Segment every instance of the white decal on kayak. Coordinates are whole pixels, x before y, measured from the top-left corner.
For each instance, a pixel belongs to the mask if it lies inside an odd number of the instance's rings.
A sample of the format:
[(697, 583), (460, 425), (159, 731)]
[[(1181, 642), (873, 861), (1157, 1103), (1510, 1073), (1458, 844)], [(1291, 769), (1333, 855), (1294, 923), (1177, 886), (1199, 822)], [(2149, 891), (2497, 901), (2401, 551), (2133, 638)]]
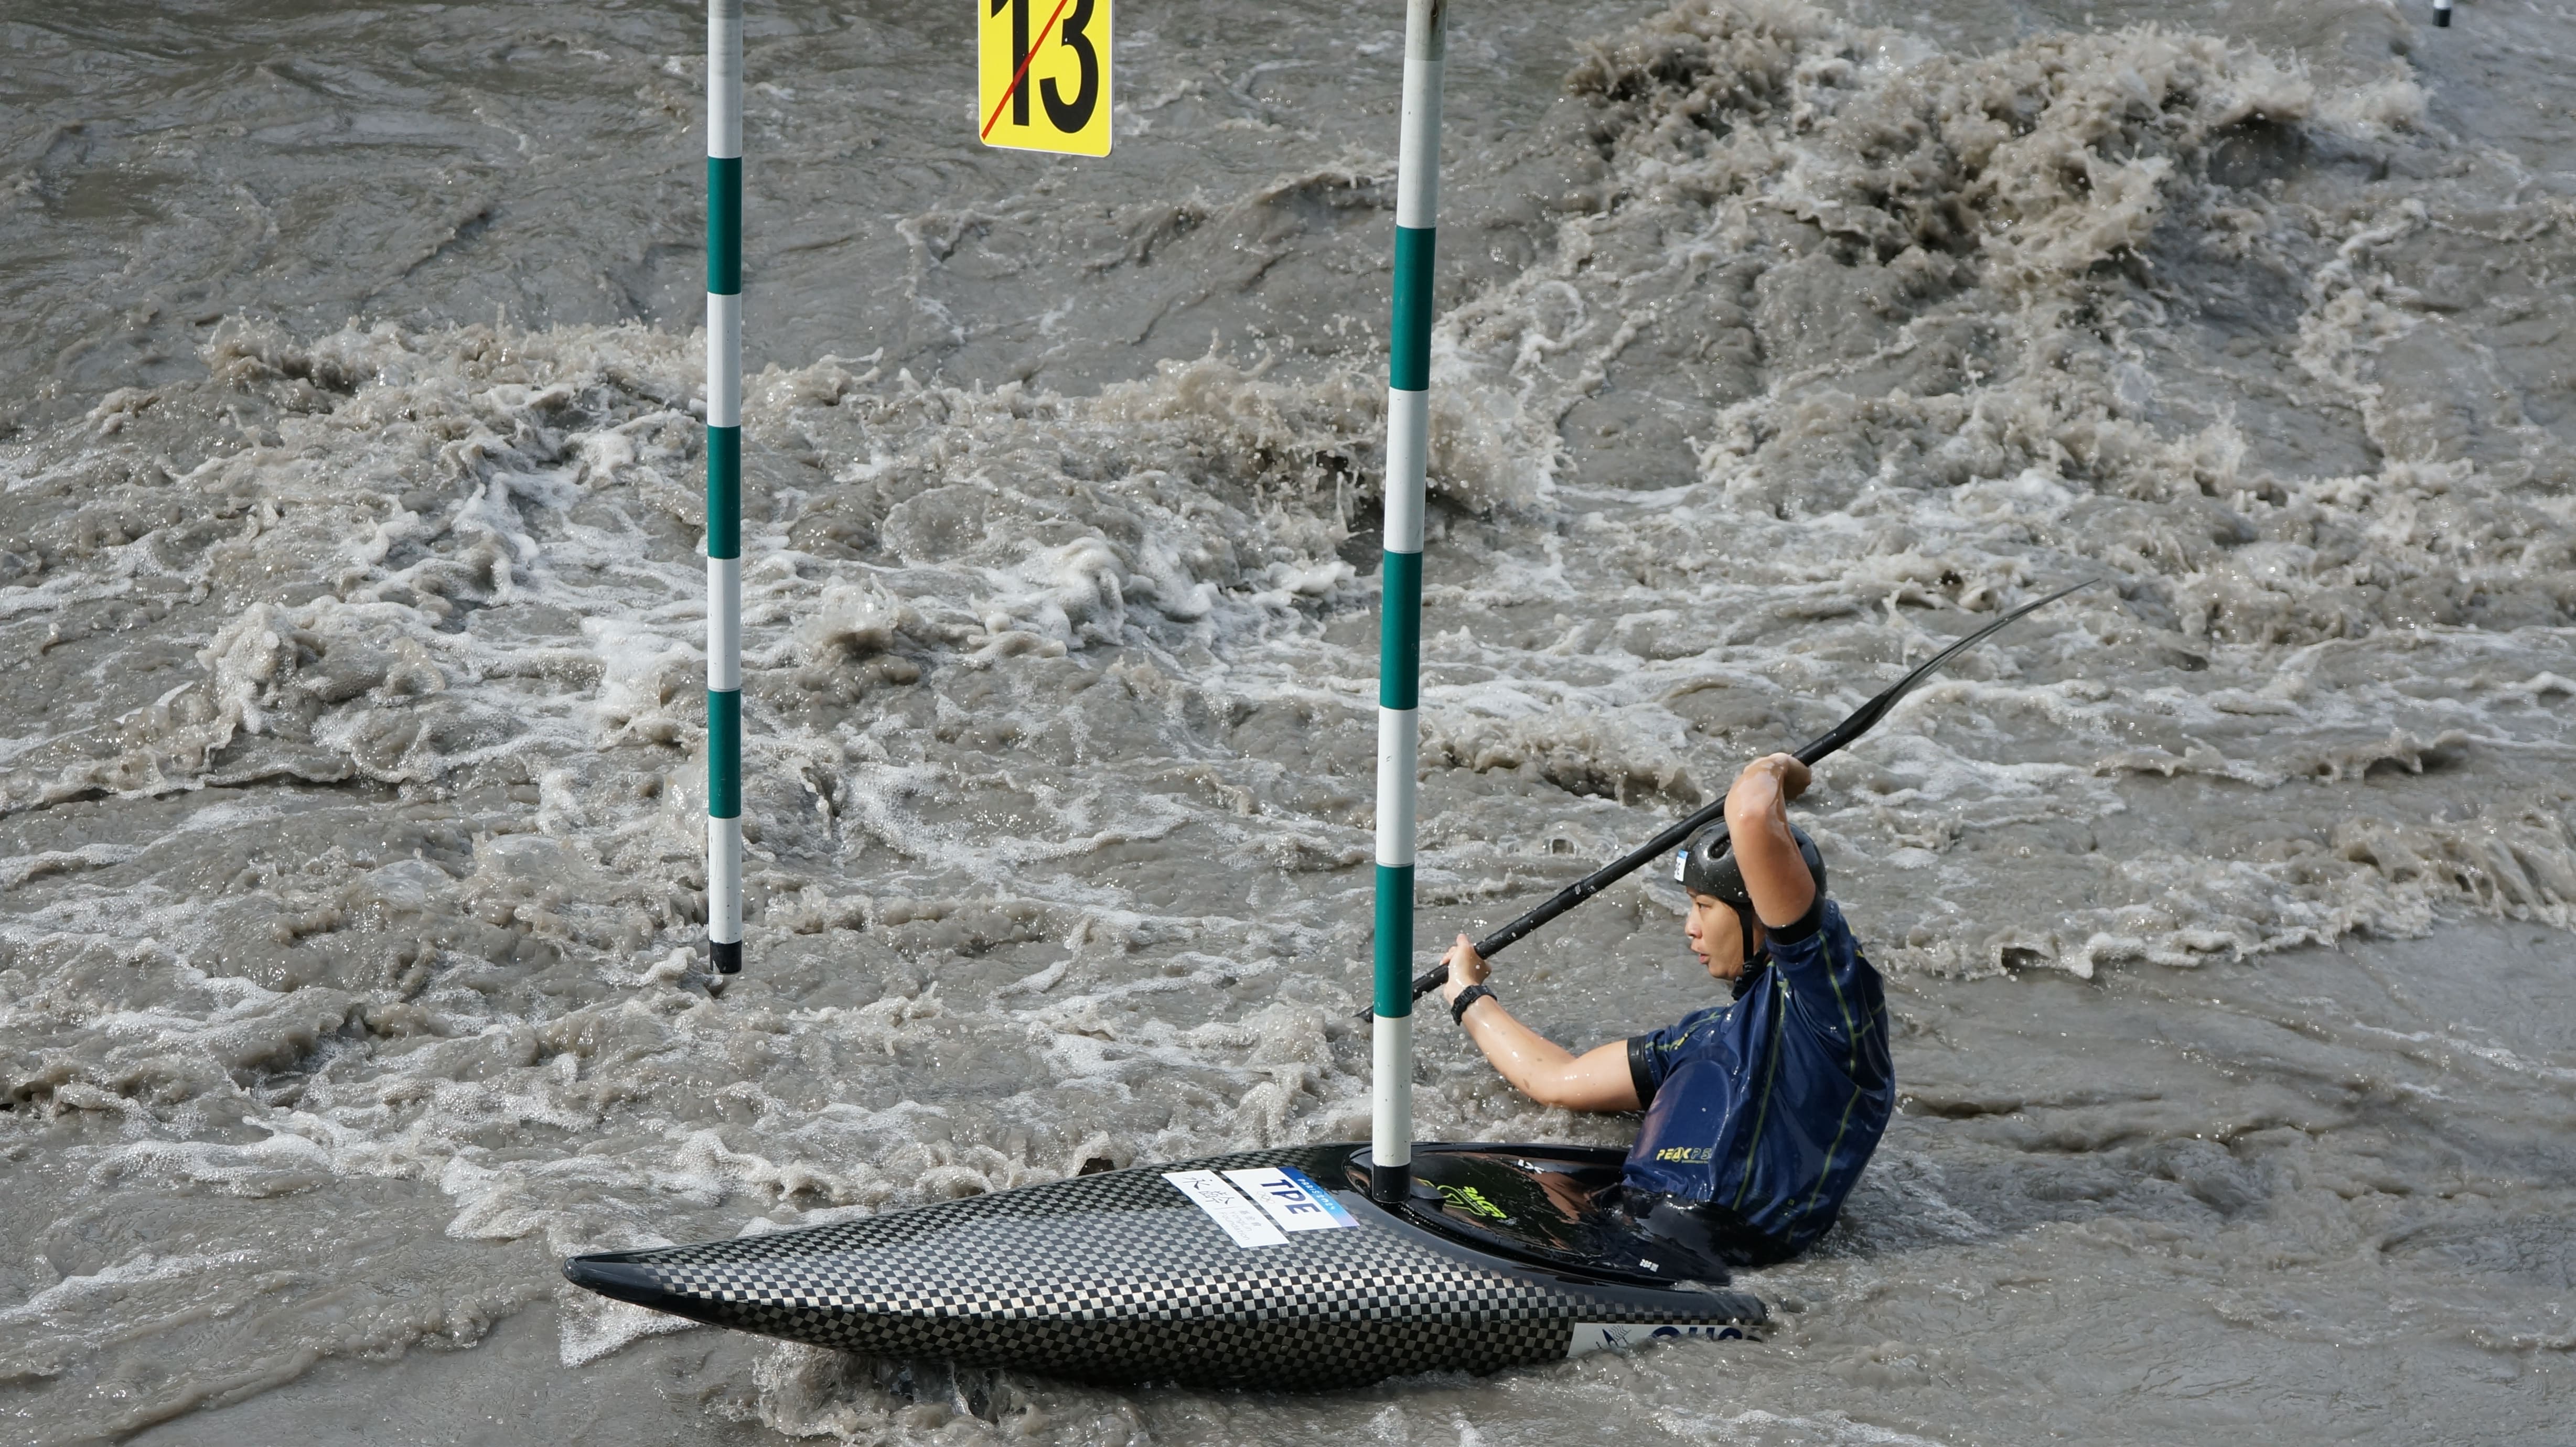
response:
[(1286, 1236), (1257, 1208), (1215, 1171), (1166, 1172), (1163, 1177), (1201, 1208), (1239, 1247), (1286, 1245)]
[(1313, 1178), (1292, 1169), (1274, 1167), (1226, 1171), (1225, 1176), (1253, 1200), (1281, 1230), (1291, 1232), (1348, 1228), (1357, 1224), (1347, 1211)]
[(1568, 1358), (1606, 1349), (1619, 1349), (1662, 1340), (1688, 1339), (1699, 1340), (1743, 1340), (1746, 1334), (1739, 1326), (1719, 1324), (1581, 1323), (1574, 1328), (1567, 1351)]

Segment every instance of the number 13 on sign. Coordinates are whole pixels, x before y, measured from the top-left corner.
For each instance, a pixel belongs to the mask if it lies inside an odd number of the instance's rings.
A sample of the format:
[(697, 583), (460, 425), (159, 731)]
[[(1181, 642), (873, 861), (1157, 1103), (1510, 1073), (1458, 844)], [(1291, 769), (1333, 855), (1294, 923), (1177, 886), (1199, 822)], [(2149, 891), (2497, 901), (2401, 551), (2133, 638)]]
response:
[(1097, 156), (1108, 155), (1111, 143), (1111, 0), (975, 0), (979, 16), (980, 108), (978, 119), (981, 138), (987, 145)]

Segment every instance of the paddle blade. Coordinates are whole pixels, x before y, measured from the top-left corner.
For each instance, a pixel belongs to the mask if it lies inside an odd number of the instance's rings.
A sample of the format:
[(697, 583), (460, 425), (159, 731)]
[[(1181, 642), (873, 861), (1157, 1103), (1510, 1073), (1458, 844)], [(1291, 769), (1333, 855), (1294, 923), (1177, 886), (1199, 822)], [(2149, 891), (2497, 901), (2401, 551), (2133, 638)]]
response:
[(1833, 729), (1794, 752), (1801, 762), (1812, 765), (1856, 740), (1877, 724), (1897, 702), (1951, 659), (2028, 614), (2074, 592), (2094, 586), (2098, 580), (2084, 580), (2016, 609), (1952, 644), (1863, 705)]

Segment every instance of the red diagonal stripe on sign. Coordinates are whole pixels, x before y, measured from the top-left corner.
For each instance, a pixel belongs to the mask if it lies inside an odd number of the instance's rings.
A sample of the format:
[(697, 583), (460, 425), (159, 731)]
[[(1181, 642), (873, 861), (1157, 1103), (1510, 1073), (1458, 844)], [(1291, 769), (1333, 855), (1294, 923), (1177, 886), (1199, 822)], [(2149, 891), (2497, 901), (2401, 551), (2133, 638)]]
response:
[(1017, 71), (979, 134), (979, 139), (988, 139), (990, 131), (998, 121), (1003, 108), (1025, 81), (1030, 66), (1070, 0), (1059, 0), (1028, 52), (1023, 57)]

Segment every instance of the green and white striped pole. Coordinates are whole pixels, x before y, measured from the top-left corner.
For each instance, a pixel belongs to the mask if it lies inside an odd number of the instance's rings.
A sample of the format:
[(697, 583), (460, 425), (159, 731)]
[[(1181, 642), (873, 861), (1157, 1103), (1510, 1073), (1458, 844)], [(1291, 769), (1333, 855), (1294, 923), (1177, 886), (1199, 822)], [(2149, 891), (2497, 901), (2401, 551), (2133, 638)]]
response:
[(710, 0), (708, 46), (708, 250), (706, 452), (706, 544), (708, 565), (707, 715), (708, 807), (708, 940), (710, 969), (717, 975), (733, 975), (741, 969), (742, 914), (740, 589), (741, 405), (740, 317), (743, 0)]
[(1385, 492), (1375, 858), (1372, 1196), (1389, 1205), (1407, 1198), (1412, 1138), (1412, 975), (1421, 577), (1430, 338), (1442, 75), (1447, 0), (1408, 0), (1395, 242)]

